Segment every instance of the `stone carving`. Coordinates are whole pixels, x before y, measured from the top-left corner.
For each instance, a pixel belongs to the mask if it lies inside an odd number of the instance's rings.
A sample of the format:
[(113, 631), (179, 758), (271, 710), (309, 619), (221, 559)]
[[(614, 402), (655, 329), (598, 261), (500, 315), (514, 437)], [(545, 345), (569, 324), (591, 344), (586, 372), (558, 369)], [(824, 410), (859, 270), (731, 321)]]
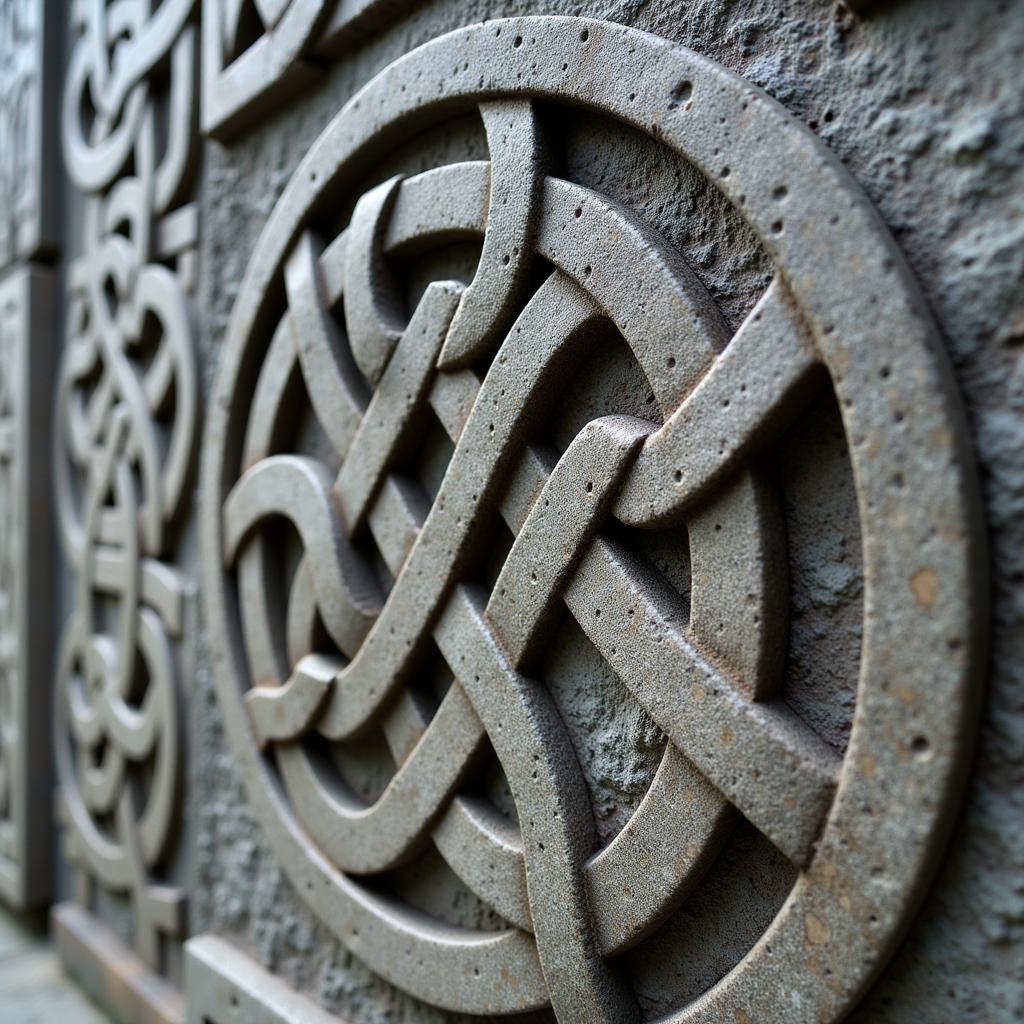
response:
[(240, 1020), (256, 1024), (345, 1024), (338, 1018), (328, 1014), (309, 998), (298, 993), (222, 938), (211, 934), (204, 934), (186, 942), (186, 987), (189, 1024), (228, 1024)]
[[(220, 702), (248, 795), (293, 884), (336, 935), (386, 979), (431, 1004), (475, 1015), (511, 1014), (550, 1006), (560, 1021), (636, 1020), (639, 1010), (624, 956), (691, 894), (741, 814), (791, 863), (796, 882), (761, 938), (717, 984), (667, 1017), (675, 1021), (838, 1021), (885, 961), (926, 883), (956, 803), (973, 711), (980, 607), (974, 492), (960, 412), (929, 315), (896, 248), (866, 198), (820, 142), (763, 93), (711, 61), (645, 33), (587, 19), (542, 17), (489, 22), (438, 38), (385, 69), (336, 116), (296, 171), (257, 244), (233, 313), (211, 406), (202, 482), (204, 584)], [(778, 696), (787, 627), (786, 541), (776, 502), (754, 459), (814, 395), (832, 388), (841, 410), (862, 523), (865, 601), (856, 719), (844, 754), (824, 742)], [(545, 112), (596, 109), (686, 157), (742, 213), (776, 266), (776, 277), (734, 335), (682, 257), (628, 208), (554, 173), (544, 138)], [(566, 614), (669, 739), (653, 784), (622, 831), (600, 849), (579, 765), (541, 668), (547, 635)], [(406, 132), (478, 111), (490, 156), (351, 190)], [(626, 347), (642, 388), (621, 386), (622, 407), (586, 416), (554, 450), (538, 439), (570, 401), (563, 388), (610, 330)], [(403, 900), (391, 873), (430, 847), (500, 921), (493, 929), (458, 927)], [(402, 261), (467, 238), (479, 240), (479, 262), (468, 284), (435, 275), (406, 313)], [(684, 598), (643, 558), (633, 537), (686, 524), (691, 586)], [(394, 770), (374, 791), (358, 782), (370, 737), (380, 736)], [(496, 757), (515, 808), (484, 799), (475, 780)], [(423, 437), (443, 430), (426, 469)]]
[(0, 5), (0, 268), (17, 258), (31, 258), (47, 254), (52, 250), (55, 238), (55, 221), (51, 188), (53, 176), (53, 153), (51, 147), (51, 76), (56, 62), (43, 60), (46, 35), (55, 28), (45, 16), (43, 0), (1, 0)]
[(348, 45), (351, 39), (407, 4), (409, 0), (203, 0), (203, 132), (219, 137), (230, 135), (283, 99), (310, 85), (320, 74), (320, 63)]
[(80, 900), (86, 907), (94, 884), (129, 896), (134, 914), (134, 946), (149, 964), (161, 965), (161, 937), (181, 934), (184, 896), (172, 877), (181, 823), (180, 650), (190, 583), (176, 563), (179, 522), (186, 507), (198, 416), (193, 307), (197, 206), (188, 200), (195, 152), (194, 74), (197, 44), (192, 0), (165, 0), (153, 13), (145, 2), (119, 1), (77, 8), (76, 37), (66, 77), (62, 127), (66, 163), (72, 182), (86, 195), (83, 249), (69, 269), (68, 332), (58, 391), (57, 486), (61, 540), (74, 577), (74, 607), (62, 636), (57, 674), (56, 751), (70, 858), (80, 871)]
[(52, 590), (51, 521), (39, 511), (49, 508), (47, 395), (51, 378), (50, 340), (53, 280), (45, 270), (23, 268), (11, 271), (0, 284), (0, 897), (18, 908), (45, 901), (50, 895), (51, 820), (48, 728)]

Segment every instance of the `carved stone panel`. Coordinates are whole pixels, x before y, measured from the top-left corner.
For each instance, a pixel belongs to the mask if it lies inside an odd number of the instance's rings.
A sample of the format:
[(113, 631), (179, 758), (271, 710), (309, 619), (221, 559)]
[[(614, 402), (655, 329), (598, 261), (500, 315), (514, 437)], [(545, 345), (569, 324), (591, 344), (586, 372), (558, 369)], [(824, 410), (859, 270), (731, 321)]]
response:
[(55, 715), (55, 743), (68, 856), (78, 873), (77, 900), (89, 908), (106, 892), (126, 904), (131, 919), (126, 938), (149, 966), (175, 973), (174, 943), (184, 930), (184, 740), (182, 724), (183, 637), (189, 626), (193, 586), (183, 553), (199, 419), (194, 298), (198, 220), (192, 196), (197, 141), (195, 88), (198, 35), (194, 0), (166, 0), (155, 9), (141, 0), (76, 6), (75, 39), (64, 80), (63, 141), (66, 168), (84, 203), (83, 246), (68, 270), (68, 325), (57, 395), (56, 477), (61, 541), (72, 578), (73, 605), (60, 642)]
[(30, 259), (51, 254), (55, 247), (57, 226), (55, 185), (56, 175), (54, 79), (58, 66), (53, 39), (57, 27), (57, 5), (46, 6), (43, 0), (0, 0), (0, 269), (15, 259)]
[(48, 900), (51, 894), (53, 864), (50, 750), (49, 740), (53, 589), (52, 530), (49, 467), (49, 392), (52, 379), (54, 281), (50, 272), (36, 268), (16, 268), (0, 281), (0, 898), (19, 909)]
[(203, 0), (203, 132), (218, 137), (227, 137), (317, 80), (326, 58), (344, 48), (351, 40), (410, 4), (411, 0)]
[[(943, 844), (968, 762), (982, 627), (976, 499), (961, 413), (933, 324), (900, 253), (859, 188), (813, 134), (752, 85), (701, 55), (629, 28), (580, 18), (539, 17), (486, 22), (439, 38), (392, 64), (335, 116), (294, 174), (256, 245), (231, 319), (208, 417), (201, 496), (205, 602), (228, 737), (253, 807), (294, 888), (345, 946), (393, 984), (434, 1006), (484, 1017), (552, 1008), (559, 1021), (636, 1020), (645, 960), (678, 941), (661, 928), (707, 884), (706, 874), (741, 829), (756, 832), (783, 888), (751, 941), (713, 924), (733, 959), (715, 981), (668, 1010), (675, 1022), (839, 1021), (884, 964), (917, 904)], [(850, 467), (863, 563), (862, 641), (848, 738), (798, 713), (782, 691), (792, 549), (767, 463), (807, 407), (823, 400), (838, 409), (837, 450)], [(559, 131), (594, 112), (689, 163), (747, 225), (772, 271), (760, 298), (734, 329), (678, 250), (633, 208), (572, 178), (556, 159)], [(607, 677), (665, 743), (648, 790), (616, 834), (600, 840), (579, 750), (550, 677), (549, 639), (568, 628), (594, 682)], [(487, 157), (372, 177), (412, 132), (441, 131), (453, 117), (478, 123)], [(408, 867), (432, 858), (482, 910), (471, 927), (410, 882)], [(474, 254), (468, 274), (452, 268), (451, 248)]]

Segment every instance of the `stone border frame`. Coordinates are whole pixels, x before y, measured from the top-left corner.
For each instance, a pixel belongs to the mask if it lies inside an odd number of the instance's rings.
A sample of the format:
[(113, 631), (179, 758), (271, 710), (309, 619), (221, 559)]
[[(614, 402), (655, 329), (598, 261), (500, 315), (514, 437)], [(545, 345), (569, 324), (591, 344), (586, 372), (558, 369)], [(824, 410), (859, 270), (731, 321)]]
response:
[(154, 972), (100, 920), (88, 911), (71, 901), (55, 905), (51, 913), (51, 930), (61, 964), (93, 1001), (114, 1018), (138, 1024), (184, 1024), (185, 1014), (183, 995), (163, 978)]
[(363, 34), (379, 26), (388, 17), (410, 5), (413, 0), (285, 0), (266, 33), (233, 60), (225, 61), (222, 45), (222, 30), (225, 0), (202, 0), (202, 132), (223, 141), (239, 133), (259, 118), (320, 79), (323, 66)]
[[(701, 56), (646, 33), (589, 19), (516, 18), (462, 29), (428, 43), (392, 64), (350, 101), (313, 145), (272, 213), (250, 263), (230, 325), (207, 428), (202, 487), (203, 583), (217, 651), (216, 685), (248, 794), (295, 886), (313, 893), (322, 916), (345, 922), (358, 915), (346, 882), (285, 821), (242, 705), (234, 629), (222, 567), (225, 452), (235, 432), (228, 401), (238, 378), (248, 373), (244, 341), (269, 310), (285, 254), (300, 234), (309, 209), (324, 190), (341, 189), (415, 119), (437, 118), (489, 97), (525, 95), (592, 106), (660, 139), (689, 158), (745, 217), (781, 270), (809, 325), (843, 411), (860, 499), (865, 558), (865, 635), (857, 713), (839, 790), (816, 854), (770, 931), (720, 984), (672, 1019), (682, 1022), (718, 1020), (731, 1008), (774, 1019), (834, 1019), (864, 990), (891, 952), (919, 902), (943, 848), (969, 762), (985, 633), (985, 560), (977, 488), (960, 401), (934, 325), (900, 254), (876, 212), (835, 157), (766, 94)], [(415, 74), (433, 66), (459, 68), (425, 102), (417, 91)], [(928, 685), (912, 716), (889, 684), (893, 676)], [(886, 519), (896, 478), (905, 498), (897, 518)], [(881, 324), (901, 339), (897, 348), (879, 344)], [(655, 456), (646, 466), (654, 476), (673, 467)], [(418, 995), (437, 998), (436, 985), (420, 978)], [(810, 955), (820, 969), (793, 972)], [(850, 289), (846, 268), (856, 268), (858, 288)]]
[(228, 941), (209, 932), (190, 939), (185, 946), (185, 983), (188, 1024), (347, 1024), (342, 1019), (330, 1014), (308, 997), (296, 991)]
[(54, 306), (57, 280), (50, 271), (34, 266), (17, 266), (0, 283), (0, 317), (10, 300), (18, 310), (17, 364), (14, 370), (16, 406), (11, 441), (17, 484), (12, 499), (20, 556), (13, 585), (16, 604), (16, 635), (18, 652), (14, 660), (19, 684), (14, 689), (16, 746), (11, 784), (14, 855), (9, 860), (0, 856), (0, 897), (20, 909), (47, 903), (53, 891), (52, 771), (50, 733), (53, 637), (54, 553), (50, 465), (50, 419), (54, 358)]

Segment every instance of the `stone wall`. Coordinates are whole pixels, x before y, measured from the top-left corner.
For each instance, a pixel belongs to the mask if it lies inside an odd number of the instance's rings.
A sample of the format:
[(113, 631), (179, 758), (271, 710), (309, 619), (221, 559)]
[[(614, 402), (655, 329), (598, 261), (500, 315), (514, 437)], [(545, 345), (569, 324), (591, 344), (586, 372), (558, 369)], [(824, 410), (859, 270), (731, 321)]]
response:
[(566, 1020), (1009, 1022), (1024, 1019), (1021, 687), (1024, 683), (1024, 181), (1024, 5), (1008, 0), (856, 4), (753, 0), (163, 2), (153, 15), (127, 0), (107, 5), (109, 49), (84, 5), (65, 40), (63, 366), (54, 383), (58, 507), (66, 566), (53, 671), (63, 847), (57, 931), (68, 969), (124, 1019), (417, 1021)]

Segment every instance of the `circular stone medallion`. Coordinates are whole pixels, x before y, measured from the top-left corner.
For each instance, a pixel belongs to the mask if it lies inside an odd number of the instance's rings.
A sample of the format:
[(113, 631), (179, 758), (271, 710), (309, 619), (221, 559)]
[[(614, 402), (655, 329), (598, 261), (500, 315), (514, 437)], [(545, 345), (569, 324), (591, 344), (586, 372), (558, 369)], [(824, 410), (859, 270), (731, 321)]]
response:
[[(491, 1016), (552, 1007), (560, 1021), (619, 1021), (654, 1015), (681, 1022), (838, 1021), (884, 963), (926, 884), (953, 811), (970, 726), (979, 628), (975, 506), (963, 423), (932, 322), (897, 250), (865, 197), (821, 143), (765, 94), (709, 60), (634, 29), (582, 19), (541, 17), (492, 22), (445, 35), (394, 62), (347, 104), (312, 147), (267, 222), (234, 309), (208, 424), (202, 495), (205, 578), (219, 697), (248, 796), (289, 878), (326, 925), (377, 972), (418, 998), (452, 1010)], [(839, 743), (793, 711), (785, 690), (790, 548), (768, 453), (823, 393), (835, 406), (859, 517), (862, 641), (848, 741)], [(775, 276), (734, 331), (677, 249), (634, 210), (557, 172), (558, 127), (574, 117), (602, 118), (682, 159), (713, 183), (756, 238)], [(552, 643), (572, 632), (584, 694), (609, 678), (665, 742), (659, 765), (613, 835), (596, 828), (579, 726), (550, 682)], [(671, 949), (704, 885), (722, 893), (736, 834), (753, 835), (785, 884), (753, 936), (720, 922), (708, 931), (726, 963), (668, 1005), (637, 980), (653, 958), (672, 976)], [(486, 156), (389, 178), (372, 168), (457, 118), (475, 119)], [(477, 918), (455, 920), (410, 880), (418, 869), (475, 903)], [(473, 252), (467, 274), (451, 254)]]

